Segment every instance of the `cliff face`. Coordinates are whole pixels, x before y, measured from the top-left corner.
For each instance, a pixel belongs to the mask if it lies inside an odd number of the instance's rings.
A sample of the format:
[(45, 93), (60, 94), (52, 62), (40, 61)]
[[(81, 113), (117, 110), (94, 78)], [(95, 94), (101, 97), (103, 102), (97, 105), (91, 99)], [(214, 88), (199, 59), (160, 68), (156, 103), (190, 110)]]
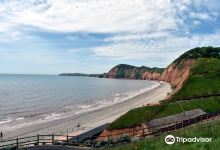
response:
[(180, 63), (173, 63), (168, 66), (164, 71), (160, 77), (159, 80), (164, 81), (169, 83), (177, 90), (179, 90), (182, 86), (183, 83), (189, 76), (191, 66), (197, 61), (195, 59), (191, 59), (187, 60), (183, 59)]
[(117, 78), (136, 79), (153, 80), (164, 81), (170, 83), (172, 87), (174, 87), (176, 91), (180, 89), (181, 88), (183, 83), (189, 76), (192, 65), (196, 62), (198, 58), (220, 58), (220, 48), (207, 47), (203, 47), (201, 48), (195, 48), (188, 51), (183, 54), (172, 63), (165, 69), (158, 68), (140, 67), (136, 67), (128, 65), (123, 65), (123, 64), (116, 66), (110, 70), (107, 74), (107, 77), (112, 78)]
[(117, 78), (124, 79), (122, 78), (129, 79), (145, 79), (143, 80), (149, 79), (154, 80), (158, 80), (160, 75), (163, 71), (165, 69), (160, 68), (156, 68), (142, 67), (138, 67), (122, 64), (114, 67), (107, 73), (107, 77), (110, 78)]
[(197, 62), (198, 58), (220, 58), (220, 48), (206, 47), (203, 47), (199, 48), (195, 48), (188, 51), (183, 54), (167, 67), (162, 74), (159, 79), (159, 80), (163, 81), (168, 82), (175, 88), (175, 91), (178, 91), (182, 86), (184, 81), (188, 78), (190, 74), (190, 70), (193, 65)]
[(164, 71), (162, 69), (158, 70), (152, 70), (152, 68), (138, 67), (131, 66), (127, 65), (120, 65), (116, 66), (110, 70), (107, 74), (107, 77), (110, 78), (131, 79), (135, 79), (150, 80), (155, 80), (167, 82), (171, 84), (176, 90), (179, 90), (181, 87), (184, 81), (188, 78), (190, 71), (191, 66), (195, 63), (196, 59), (182, 59), (182, 60), (178, 62), (174, 62), (169, 65)]
[(159, 80), (160, 79), (161, 73), (157, 72), (151, 72), (147, 71), (142, 74), (142, 79), (147, 80)]
[(153, 70), (152, 68), (142, 67), (136, 67), (128, 65), (120, 65), (116, 66), (110, 70), (107, 74), (107, 77), (110, 78), (131, 79), (135, 79), (150, 80), (155, 80), (167, 82), (169, 83), (178, 90), (179, 89), (181, 88), (183, 82), (188, 78), (190, 70), (190, 68), (193, 64), (195, 61), (195, 59), (191, 59), (187, 60), (184, 59), (177, 63), (175, 62), (173, 63), (168, 66), (165, 70), (161, 69)]
[[(175, 89), (173, 93), (169, 95), (170, 100), (171, 102), (181, 100), (197, 99), (199, 97), (210, 96), (215, 96), (219, 94), (220, 90), (220, 79), (219, 81), (220, 75), (220, 48), (203, 47), (201, 48), (196, 48), (188, 51), (182, 55), (173, 62), (165, 69), (161, 75), (156, 73), (151, 73), (145, 72), (142, 76), (143, 79), (156, 79), (162, 81), (169, 82)], [(124, 129), (128, 131), (133, 129), (124, 127), (124, 118), (131, 120), (135, 118), (129, 113), (125, 115), (127, 117), (122, 117), (120, 121), (116, 120), (115, 122), (116, 124), (114, 128), (109, 128), (109, 131), (104, 131), (102, 135), (114, 135), (116, 133), (120, 134)], [(163, 108), (161, 111), (159, 106), (158, 111), (163, 113)], [(122, 123), (121, 127), (125, 129), (116, 128), (119, 126), (120, 128), (120, 123)], [(198, 104), (197, 108), (201, 108), (200, 104)], [(152, 111), (158, 109), (153, 107)], [(135, 109), (135, 116), (138, 116)], [(134, 126), (134, 130), (139, 126)], [(142, 110), (138, 113), (143, 114)], [(126, 127), (130, 127), (129, 123)]]

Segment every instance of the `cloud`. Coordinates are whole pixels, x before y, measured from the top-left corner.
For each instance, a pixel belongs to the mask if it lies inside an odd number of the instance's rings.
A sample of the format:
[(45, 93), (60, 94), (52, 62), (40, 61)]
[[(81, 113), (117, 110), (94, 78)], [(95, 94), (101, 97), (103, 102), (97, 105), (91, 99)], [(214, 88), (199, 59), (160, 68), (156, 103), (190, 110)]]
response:
[(4, 8), (3, 12), (9, 20), (8, 21), (14, 24), (21, 25), (27, 25), (45, 29), (50, 30), (62, 32), (76, 32), (80, 31), (87, 32), (109, 33), (124, 32), (137, 32), (157, 30), (173, 29), (177, 29), (178, 21), (174, 19), (177, 11), (176, 4), (168, 0), (148, 0), (150, 1), (142, 0), (131, 1), (123, 0), (118, 1), (116, 0), (111, 0), (107, 1), (99, 0), (62, 0), (64, 1), (56, 0), (33, 0), (29, 1), (23, 0), (18, 1), (4, 1), (4, 3), (1, 3), (1, 7)]
[[(67, 43), (74, 43), (79, 47), (68, 47), (67, 51), (71, 54), (85, 55), (89, 52), (89, 56), (106, 60), (132, 60), (163, 61), (165, 65), (169, 64), (175, 58), (188, 49), (199, 46), (219, 46), (219, 19), (220, 9), (219, 0), (128, 0), (39, 0), (24, 0), (14, 1), (2, 0), (0, 3), (0, 42), (5, 42), (26, 41), (28, 38), (28, 44), (35, 40), (33, 45), (37, 45), (39, 40), (41, 44), (48, 43), (53, 44), (53, 40), (47, 38), (55, 39), (53, 36), (65, 35), (64, 38), (56, 38), (61, 40), (54, 44)], [(39, 56), (32, 60), (37, 60), (41, 57), (41, 62), (49, 62), (53, 63), (53, 59), (59, 60), (59, 54), (55, 54), (51, 56), (31, 53), (27, 51), (25, 55), (33, 57), (34, 55)], [(45, 33), (57, 33), (46, 37), (42, 35), (41, 40), (32, 37), (39, 31)], [(203, 28), (203, 23), (215, 25), (212, 31)], [(201, 27), (201, 34), (194, 31), (197, 27)], [(22, 29), (29, 28), (38, 29), (35, 32)], [(107, 35), (96, 40), (96, 34), (101, 35)], [(94, 42), (99, 43), (96, 45), (90, 43)], [(63, 56), (62, 60), (67, 58)]]
[(199, 13), (195, 14), (197, 13), (192, 13), (191, 16), (202, 20), (211, 20), (211, 16), (210, 18), (209, 14), (205, 13)]
[(190, 16), (195, 19), (206, 20), (206, 21), (214, 19), (214, 18), (207, 13), (198, 13), (192, 12), (191, 11)]
[[(108, 57), (112, 59), (127, 60), (143, 59), (142, 60), (147, 59), (159, 61), (169, 62), (169, 63), (185, 51), (195, 47), (210, 46), (220, 46), (220, 42), (219, 40), (220, 36), (219, 32), (216, 32), (212, 34), (201, 35), (185, 36), (185, 37), (169, 35), (165, 36), (166, 37), (160, 36), (155, 38), (155, 39), (143, 37), (138, 35), (136, 36), (140, 38), (139, 39), (135, 37), (134, 40), (126, 41), (126, 42), (122, 40), (118, 42), (118, 38), (113, 38), (113, 41), (117, 41), (105, 46), (96, 47), (92, 49), (96, 56), (103, 57)], [(121, 38), (119, 39), (132, 39), (128, 36), (126, 36)], [(163, 58), (163, 60), (160, 59)], [(140, 39), (143, 38), (142, 40)]]
[[(209, 3), (213, 2), (198, 0), (198, 2), (191, 0), (184, 0), (180, 1), (176, 0), (136, 0), (132, 1), (124, 0), (109, 0), (107, 1), (99, 0), (29, 0), (9, 1), (3, 0), (0, 4), (1, 15), (7, 23), (13, 24), (15, 26), (31, 26), (57, 32), (78, 32), (101, 33), (136, 33), (161, 32), (167, 30), (179, 31), (183, 29), (181, 27), (185, 25), (184, 18), (190, 10), (189, 16), (193, 18), (206, 19), (210, 19), (215, 15), (219, 15), (214, 10), (209, 13), (205, 12), (198, 12), (192, 8), (200, 9), (205, 6), (210, 9), (214, 7)], [(0, 31), (5, 29), (1, 27), (0, 27)]]
[(105, 38), (104, 41), (107, 42), (112, 42), (125, 41), (140, 40), (153, 39), (162, 38), (170, 36), (170, 34), (171, 33), (167, 32), (161, 31), (163, 32), (143, 33), (135, 33), (121, 34), (117, 34), (111, 37)]

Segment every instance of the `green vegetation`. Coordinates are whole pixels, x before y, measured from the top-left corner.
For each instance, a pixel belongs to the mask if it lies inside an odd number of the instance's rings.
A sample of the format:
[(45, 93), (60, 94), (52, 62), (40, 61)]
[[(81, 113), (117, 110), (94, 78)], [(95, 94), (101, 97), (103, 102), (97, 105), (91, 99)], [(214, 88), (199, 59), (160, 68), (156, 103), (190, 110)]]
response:
[[(206, 47), (208, 48), (196, 48), (187, 52), (174, 61), (178, 62), (184, 59), (198, 58), (195, 64), (191, 68), (189, 77), (184, 83), (181, 89), (177, 93), (172, 96), (168, 102), (160, 106), (148, 106), (131, 110), (127, 113), (119, 118), (109, 126), (109, 130), (135, 126), (149, 120), (179, 113), (183, 111), (180, 106), (180, 103), (184, 110), (190, 110), (200, 108), (207, 112), (215, 111), (220, 109), (220, 96), (205, 98), (201, 98), (199, 99), (195, 97), (220, 93), (220, 61), (219, 56), (220, 52), (220, 48)], [(178, 101), (187, 98), (192, 98), (187, 101)]]
[(100, 74), (91, 74), (77, 73), (61, 73), (63, 74), (59, 74), (59, 76), (75, 76), (88, 77), (93, 77), (106, 78), (106, 73)]
[(199, 138), (200, 137), (208, 138), (212, 138), (212, 142), (210, 143), (177, 143), (177, 142), (172, 145), (167, 145), (164, 141), (165, 137), (169, 134), (165, 133), (156, 137), (146, 138), (140, 141), (135, 142), (130, 144), (122, 145), (108, 150), (143, 150), (148, 149), (153, 150), (157, 150), (161, 149), (166, 150), (178, 150), (176, 149), (189, 150), (195, 149), (204, 150), (211, 150), (218, 149), (220, 146), (220, 139), (219, 134), (220, 136), (220, 129), (219, 131), (220, 125), (220, 120), (215, 121), (193, 125), (186, 128), (171, 132), (170, 134), (175, 136), (188, 138), (191, 137), (191, 138), (195, 137)]
[(124, 69), (126, 68), (122, 67), (120, 67), (119, 66), (118, 71), (115, 77), (116, 78), (125, 78), (125, 70)]
[[(157, 112), (151, 119), (159, 118), (167, 116), (172, 115), (183, 112), (184, 111), (192, 110), (198, 108), (199, 108), (205, 111), (206, 112), (211, 112), (215, 111), (220, 110), (220, 96), (216, 96), (218, 97), (203, 98), (199, 99), (195, 99), (186, 101), (182, 101), (169, 103), (165, 105), (163, 105), (165, 106), (159, 109), (161, 110)], [(181, 105), (182, 107), (181, 109)]]
[(120, 64), (114, 67), (116, 68), (125, 70), (128, 69), (137, 69), (135, 70), (141, 69), (147, 71), (156, 72), (160, 72), (161, 74), (164, 70), (164, 68), (160, 68), (154, 67), (152, 68), (144, 66), (138, 67), (130, 65), (124, 64)]
[(184, 111), (192, 110), (198, 108), (202, 109), (206, 112), (211, 112), (215, 111), (220, 110), (220, 96), (216, 96), (216, 97), (203, 98), (190, 100), (184, 101), (173, 102), (158, 106), (147, 106), (134, 109), (131, 110), (127, 113), (119, 118), (111, 124), (108, 128), (109, 130), (130, 127), (134, 127), (132, 126), (138, 125), (144, 122), (149, 121), (153, 119), (159, 118), (180, 113)]
[(132, 74), (134, 74), (134, 78), (137, 79), (141, 79), (143, 73), (147, 71), (149, 72), (153, 72), (162, 73), (164, 70), (164, 68), (155, 68), (157, 67), (151, 68), (143, 66), (141, 67), (137, 67), (125, 64), (121, 64), (116, 66), (112, 69), (116, 70), (116, 75), (115, 73), (114, 78), (121, 78), (119, 79), (126, 78), (131, 78)]
[(128, 127), (132, 127), (136, 125), (138, 125), (145, 121), (146, 121), (151, 118), (157, 112), (159, 107), (157, 106), (152, 106), (148, 107), (144, 107), (136, 108), (131, 110), (127, 113), (126, 114), (121, 116), (121, 117), (111, 124), (110, 125), (108, 128), (109, 130), (114, 129), (124, 128)]
[(184, 59), (190, 59), (205, 58), (220, 58), (220, 47), (215, 48), (213, 47), (200, 47), (202, 48), (197, 47), (197, 48), (192, 49), (188, 51), (183, 54), (172, 63), (176, 63), (178, 64)]
[(191, 69), (191, 70), (189, 78), (185, 82), (183, 86), (172, 98), (172, 100), (180, 100), (184, 98), (196, 96), (209, 95), (217, 93), (220, 93), (220, 59), (210, 58), (201, 58), (197, 60), (196, 65), (195, 63)]

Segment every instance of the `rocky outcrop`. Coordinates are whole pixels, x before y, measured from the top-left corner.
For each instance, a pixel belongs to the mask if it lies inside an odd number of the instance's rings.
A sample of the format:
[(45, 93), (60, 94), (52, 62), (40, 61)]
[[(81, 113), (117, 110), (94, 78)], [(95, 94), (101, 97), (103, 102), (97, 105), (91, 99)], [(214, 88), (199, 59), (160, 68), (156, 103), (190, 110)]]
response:
[(206, 47), (202, 47), (200, 48), (195, 48), (188, 51), (183, 54), (172, 63), (165, 69), (159, 68), (139, 67), (137, 67), (129, 65), (123, 65), (125, 64), (118, 65), (113, 68), (107, 73), (107, 77), (112, 78), (117, 78), (136, 79), (153, 80), (164, 81), (170, 83), (171, 85), (175, 90), (175, 91), (179, 90), (182, 86), (185, 80), (189, 77), (190, 73), (190, 69), (194, 63), (195, 63), (198, 58), (220, 58), (220, 48)]
[(136, 67), (128, 65), (118, 65), (113, 68), (107, 73), (107, 77), (110, 78), (130, 79), (134, 79), (151, 80), (155, 80), (167, 82), (171, 84), (173, 88), (177, 89), (176, 90), (180, 89), (184, 81), (188, 78), (191, 66), (193, 65), (196, 60), (194, 59), (183, 59), (180, 61), (171, 63), (164, 71), (164, 69), (156, 68), (140, 67)]
[(182, 86), (183, 83), (189, 76), (191, 66), (197, 61), (195, 59), (191, 59), (185, 60), (184, 58), (181, 62), (177, 63), (173, 63), (168, 66), (164, 71), (160, 77), (159, 80), (164, 81), (170, 83), (175, 90), (179, 90)]
[(167, 82), (169, 82), (175, 89), (175, 91), (178, 91), (182, 86), (184, 81), (188, 78), (190, 74), (190, 70), (192, 66), (197, 60), (199, 58), (220, 58), (220, 49), (218, 46), (217, 48), (211, 47), (200, 47), (202, 48), (197, 47), (186, 52), (179, 57), (165, 69), (160, 78), (160, 80)]
[(161, 73), (157, 72), (151, 72), (147, 71), (142, 74), (142, 79), (147, 80), (159, 80), (160, 79)]
[(147, 79), (154, 80), (158, 80), (160, 76), (164, 69), (162, 68), (151, 68), (143, 66), (141, 67), (137, 67), (129, 65), (121, 64), (114, 67), (107, 73), (107, 77), (110, 78), (130, 79), (142, 79), (146, 80)]

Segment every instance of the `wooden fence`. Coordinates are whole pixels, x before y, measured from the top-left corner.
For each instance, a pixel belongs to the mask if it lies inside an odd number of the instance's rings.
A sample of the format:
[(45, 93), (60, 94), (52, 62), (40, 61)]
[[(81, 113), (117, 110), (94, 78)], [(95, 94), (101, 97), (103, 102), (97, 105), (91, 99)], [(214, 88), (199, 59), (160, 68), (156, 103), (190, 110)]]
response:
[[(50, 145), (54, 144), (54, 145), (58, 144), (73, 145), (73, 144), (77, 145), (81, 144), (82, 145), (87, 145), (88, 147), (88, 142), (90, 142), (89, 146), (95, 141), (97, 137), (83, 137), (84, 141), (80, 141), (80, 138), (82, 138), (82, 136), (71, 136), (67, 135), (51, 134), (49, 135), (39, 135), (20, 138), (10, 139), (12, 140), (6, 140), (0, 141), (0, 149), (3, 149), (11, 147), (18, 148), (22, 148), (40, 145)], [(140, 138), (141, 137), (145, 137), (151, 135), (157, 135), (161, 133), (172, 131), (178, 129), (179, 129), (201, 122), (206, 122), (216, 118), (220, 117), (220, 110), (218, 111), (212, 112), (198, 116), (198, 117), (193, 118), (179, 122), (172, 123), (159, 125), (160, 126), (154, 126), (149, 129), (150, 128), (145, 128), (129, 131), (124, 131), (120, 133), (114, 134), (110, 136), (104, 137), (105, 136), (101, 137), (98, 138), (107, 139), (107, 144), (108, 142), (113, 140), (115, 141), (119, 140), (124, 137), (128, 137), (129, 136), (131, 138), (136, 137)]]

